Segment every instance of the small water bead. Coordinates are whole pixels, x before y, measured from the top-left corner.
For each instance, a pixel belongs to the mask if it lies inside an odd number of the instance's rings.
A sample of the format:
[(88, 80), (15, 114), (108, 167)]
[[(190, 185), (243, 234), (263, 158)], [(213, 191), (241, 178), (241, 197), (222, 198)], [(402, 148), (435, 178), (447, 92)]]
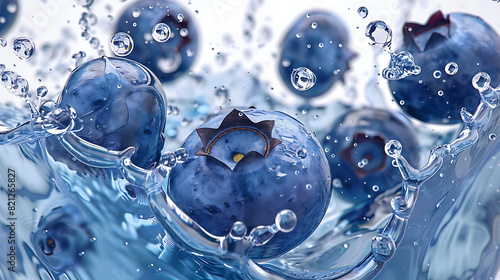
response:
[(120, 56), (125, 56), (129, 55), (132, 51), (134, 46), (134, 43), (132, 39), (128, 34), (123, 32), (119, 32), (114, 35), (110, 42), (110, 45), (112, 50), (115, 55)]
[(1, 37), (0, 38), (0, 46), (4, 47), (7, 46), (7, 40), (5, 38)]
[(17, 78), (12, 86), (9, 90), (11, 93), (18, 97), (23, 98), (27, 96), (29, 88), (29, 85), (27, 80), (21, 77), (17, 77)]
[(497, 137), (496, 134), (492, 133), (490, 134), (489, 135), (489, 140), (493, 141), (496, 140)]
[(405, 103), (405, 101), (404, 100), (400, 100), (399, 102), (402, 107)]
[(365, 34), (370, 40), (369, 45), (379, 48), (390, 48), (392, 41), (392, 31), (390, 27), (386, 23), (382, 21), (372, 21), (367, 25), (366, 29)]
[(444, 94), (445, 93), (441, 90), (440, 90), (437, 92), (438, 96), (443, 96)]
[(378, 261), (382, 262), (386, 262), (387, 261), (394, 255), (396, 247), (394, 241), (390, 236), (379, 234), (373, 238), (371, 245), (373, 258)]
[(312, 29), (316, 29), (318, 26), (319, 25), (315, 22), (312, 22), (311, 27)]
[(449, 75), (455, 75), (458, 71), (458, 64), (454, 62), (449, 62), (445, 67), (445, 72)]
[(45, 97), (47, 94), (48, 93), (48, 89), (44, 86), (41, 86), (37, 88), (36, 93), (37, 91), (37, 96), (41, 98)]
[(312, 71), (305, 67), (298, 67), (300, 68), (293, 69), (293, 70), (291, 74), (291, 82), (294, 88), (300, 91), (304, 91), (309, 89), (313, 87), (316, 82), (316, 76)]
[(406, 210), (407, 210), (408, 206), (408, 204), (406, 200), (401, 196), (395, 196), (391, 201), (391, 207), (393, 210), (393, 212), (399, 216), (403, 215)]
[(16, 13), (18, 8), (17, 4), (15, 3), (9, 3), (7, 6), (7, 11), (12, 14)]
[(236, 240), (240, 240), (244, 238), (247, 232), (247, 228), (245, 224), (243, 222), (239, 221), (238, 221), (234, 223), (231, 229), (229, 234), (232, 239)]
[(167, 24), (163, 23), (159, 23), (155, 25), (152, 31), (152, 36), (154, 40), (161, 43), (165, 42), (169, 40), (171, 34), (171, 30), (169, 26)]
[(338, 188), (342, 187), (342, 183), (340, 179), (338, 178), (336, 178), (332, 180), (332, 186), (336, 188)]
[(275, 219), (275, 223), (278, 229), (283, 232), (288, 233), (286, 232), (291, 232), (295, 227), (297, 222), (297, 218), (294, 212), (290, 210), (286, 209), (281, 211), (276, 215)]
[(5, 88), (10, 89), (14, 84), (18, 76), (16, 72), (9, 70), (5, 70), (7, 71), (2, 71), (0, 74), (0, 79), (2, 83)]
[(189, 155), (186, 149), (182, 148), (178, 148), (174, 153), (176, 157), (177, 161), (177, 162), (181, 163), (186, 161)]
[(180, 36), (182, 37), (186, 37), (189, 33), (188, 29), (186, 28), (181, 28), (179, 31)]
[(177, 16), (178, 22), (183, 22), (184, 18), (184, 15), (182, 14), (178, 14)]
[(381, 188), (377, 185), (373, 185), (372, 188), (372, 189), (374, 192), (378, 192), (380, 189)]
[(369, 162), (369, 160), (365, 158), (362, 159), (362, 160), (357, 163), (358, 167), (360, 168), (364, 168)]
[(401, 154), (402, 150), (402, 146), (400, 142), (396, 140), (391, 140), (387, 142), (384, 148), (385, 151), (388, 156), (395, 158)]
[(14, 40), (13, 47), (14, 52), (17, 57), (24, 60), (30, 58), (33, 54), (35, 50), (35, 45), (29, 38), (21, 37)]
[(303, 148), (299, 148), (296, 152), (297, 156), (298, 157), (302, 159), (305, 159), (307, 156), (307, 150)]
[(359, 7), (357, 11), (358, 15), (362, 18), (366, 18), (368, 14), (368, 9), (366, 7), (362, 6), (360, 7)]
[(138, 18), (141, 14), (141, 11), (138, 9), (134, 9), (132, 13), (132, 15), (134, 18)]
[(437, 79), (441, 78), (442, 75), (441, 71), (437, 70), (436, 69), (433, 73), (433, 77)]
[(490, 76), (487, 73), (483, 72), (479, 72), (473, 77), (472, 82), (473, 85), (477, 90), (482, 91), (483, 91), (489, 88), (491, 80)]

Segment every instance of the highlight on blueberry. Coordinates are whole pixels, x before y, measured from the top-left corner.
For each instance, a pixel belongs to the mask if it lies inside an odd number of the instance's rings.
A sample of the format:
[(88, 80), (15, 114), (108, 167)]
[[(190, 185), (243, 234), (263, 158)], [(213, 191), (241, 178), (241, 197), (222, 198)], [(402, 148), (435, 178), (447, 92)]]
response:
[[(354, 56), (353, 52), (348, 48), (349, 38), (347, 30), (340, 18), (332, 13), (320, 11), (316, 11), (301, 15), (296, 22), (289, 30), (284, 37), (281, 49), (281, 54), (279, 62), (279, 72), (283, 80), (290, 90), (299, 95), (305, 98), (310, 98), (319, 96), (325, 93), (338, 81), (343, 81), (345, 72), (349, 69), (349, 62)], [(305, 68), (312, 72), (315, 77), (315, 83), (308, 87), (297, 87), (297, 83), (290, 83), (290, 78), (294, 69), (301, 69), (301, 67)]]
[(131, 3), (124, 11), (118, 21), (115, 33), (122, 32), (129, 34), (134, 42), (134, 49), (127, 57), (146, 66), (163, 82), (169, 82), (179, 77), (187, 71), (193, 63), (198, 49), (198, 31), (188, 11), (175, 1), (163, 0), (138, 0)]
[(407, 118), (401, 114), (373, 108), (364, 108), (356, 111), (351, 111), (336, 121), (323, 143), (323, 147), (327, 150), (327, 156), (332, 174), (334, 190), (339, 196), (347, 201), (359, 203), (365, 201), (371, 201), (379, 194), (394, 187), (401, 182), (401, 176), (397, 168), (392, 167), (392, 160), (385, 152), (386, 143), (391, 140), (398, 140), (404, 147), (402, 154), (413, 164), (418, 164), (419, 156), (419, 147), (415, 130)]
[[(148, 69), (136, 62), (122, 58), (111, 58), (103, 57), (88, 62), (75, 69), (71, 74), (57, 101), (57, 106), (63, 108), (69, 105), (76, 111), (77, 118), (81, 121), (82, 129), (74, 132), (76, 135), (87, 141), (114, 151), (122, 151), (130, 147), (135, 147), (136, 151), (131, 158), (131, 162), (142, 168), (149, 168), (155, 165), (160, 157), (160, 153), (164, 143), (163, 129), (166, 121), (166, 97), (160, 82)], [(83, 174), (90, 174), (96, 176), (107, 176), (107, 171), (89, 167), (72, 158), (72, 156), (63, 149), (55, 137), (49, 137), (47, 141), (47, 147), (49, 152), (55, 160), (63, 162), (73, 169)]]
[(413, 55), (415, 63), (421, 67), (421, 73), (396, 81), (389, 81), (389, 87), (397, 102), (406, 113), (415, 118), (424, 122), (435, 123), (457, 123), (461, 122), (459, 111), (463, 106), (469, 111), (474, 111), (480, 101), (480, 97), (470, 82), (477, 72), (486, 72), (490, 74), (493, 81), (500, 81), (500, 37), (494, 29), (479, 17), (464, 13), (451, 13), (446, 16), (440, 11), (438, 11), (431, 16), (426, 24), (406, 23), (403, 28), (404, 42), (399, 51), (408, 51)]
[[(234, 109), (230, 113), (214, 117), (191, 134), (185, 141), (182, 147), (188, 151), (190, 157), (183, 163), (178, 165), (172, 170), (167, 187), (167, 192), (174, 202), (188, 215), (210, 233), (220, 236), (230, 234), (235, 223), (242, 222), (247, 228), (247, 232), (258, 226), (272, 225), (275, 221), (277, 214), (284, 210), (291, 210), (296, 216), (296, 226), (289, 232), (278, 232), (269, 242), (264, 245), (251, 248), (248, 254), (251, 259), (264, 260), (276, 257), (290, 250), (306, 239), (320, 223), (328, 206), (331, 194), (331, 179), (327, 160), (323, 151), (314, 134), (293, 118), (281, 112), (250, 109), (241, 111)], [(307, 150), (306, 154), (298, 156), (296, 151), (302, 149)], [(285, 230), (292, 229), (286, 225)]]

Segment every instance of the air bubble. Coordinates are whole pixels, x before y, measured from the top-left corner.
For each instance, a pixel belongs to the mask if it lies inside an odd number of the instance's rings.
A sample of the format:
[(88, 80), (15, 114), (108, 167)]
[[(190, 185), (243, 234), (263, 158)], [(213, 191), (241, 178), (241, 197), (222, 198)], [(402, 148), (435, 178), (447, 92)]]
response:
[(445, 72), (449, 75), (455, 75), (458, 71), (458, 67), (457, 63), (453, 62), (449, 62), (445, 67)]
[(305, 67), (298, 67), (300, 68), (293, 69), (293, 70), (291, 74), (291, 82), (294, 88), (300, 91), (304, 91), (309, 89), (313, 87), (316, 82), (316, 76), (312, 71)]
[(110, 42), (110, 45), (112, 50), (115, 55), (120, 56), (125, 56), (129, 55), (132, 51), (134, 46), (134, 43), (132, 39), (128, 34), (123, 32), (119, 32), (114, 35)]
[(445, 93), (441, 90), (440, 90), (437, 92), (438, 96), (443, 96), (444, 94)]
[(305, 159), (307, 156), (307, 150), (303, 148), (299, 148), (296, 152), (297, 157), (302, 158), (300, 159)]
[(473, 85), (477, 90), (482, 91), (483, 91), (489, 88), (491, 80), (490, 76), (487, 73), (483, 72), (479, 72), (473, 77), (472, 82)]
[(366, 18), (368, 14), (368, 9), (366, 7), (362, 6), (363, 7), (359, 7), (357, 11), (358, 15), (362, 18)]
[(358, 167), (360, 168), (364, 168), (369, 162), (370, 161), (366, 158), (363, 158), (362, 160), (357, 163)]
[(183, 28), (179, 30), (179, 33), (181, 37), (185, 37), (187, 36), (189, 32), (187, 28)]
[(433, 73), (433, 77), (437, 79), (441, 78), (442, 75), (441, 71), (437, 70), (436, 69)]
[(401, 154), (402, 150), (402, 146), (400, 142), (396, 140), (391, 140), (387, 142), (384, 148), (385, 151), (388, 156), (395, 158)]
[(295, 227), (297, 222), (297, 218), (294, 212), (290, 210), (286, 209), (279, 212), (275, 219), (275, 223), (278, 229), (281, 231), (286, 233), (292, 231)]
[(152, 31), (152, 36), (154, 40), (161, 43), (164, 42), (168, 41), (170, 37), (171, 31), (170, 27), (167, 24), (163, 23), (159, 23), (155, 25)]
[(22, 37), (15, 39), (15, 40), (13, 44), (13, 49), (16, 56), (21, 59), (26, 59), (30, 58), (33, 54), (35, 50), (35, 46), (33, 42), (29, 39), (27, 38)]

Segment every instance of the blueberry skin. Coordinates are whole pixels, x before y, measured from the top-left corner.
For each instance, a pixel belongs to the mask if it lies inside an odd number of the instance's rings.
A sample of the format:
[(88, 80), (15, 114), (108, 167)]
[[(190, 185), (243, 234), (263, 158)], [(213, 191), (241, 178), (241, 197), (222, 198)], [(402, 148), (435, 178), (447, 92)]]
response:
[[(85, 140), (111, 150), (120, 151), (132, 146), (137, 148), (131, 159), (132, 163), (143, 168), (149, 168), (155, 165), (160, 156), (164, 141), (162, 132), (166, 119), (166, 98), (163, 88), (158, 80), (147, 68), (136, 62), (122, 58), (111, 58), (103, 57), (88, 62), (75, 69), (70, 76), (57, 102), (59, 107), (64, 108), (69, 104), (75, 109), (78, 118), (82, 120), (83, 129), (74, 133)], [(50, 154), (57, 160), (65, 163), (71, 168), (85, 174), (99, 175), (106, 176), (106, 171), (88, 167), (77, 161), (71, 160), (72, 156), (64, 150), (55, 137), (48, 137), (47, 142), (47, 147)]]
[[(473, 113), (480, 101), (480, 97), (476, 89), (472, 85), (472, 77), (479, 72), (487, 72), (496, 86), (500, 78), (500, 38), (495, 30), (479, 17), (463, 13), (451, 13), (445, 18), (439, 10), (430, 18), (428, 23), (424, 26), (412, 23), (406, 23), (403, 29), (404, 35), (404, 45), (395, 52), (408, 51), (413, 55), (416, 64), (420, 66), (422, 70), (419, 75), (413, 75), (397, 81), (389, 81), (389, 86), (397, 101), (404, 100), (403, 110), (411, 116), (424, 122), (433, 123), (461, 123), (460, 110), (463, 106)], [(450, 62), (458, 63), (458, 72), (454, 75), (448, 75), (445, 71), (445, 66)], [(438, 79), (434, 78), (433, 74), (438, 69), (443, 75)], [(444, 92), (443, 96), (438, 96), (439, 89)]]
[[(328, 206), (331, 194), (331, 185), (330, 172), (324, 152), (313, 134), (298, 121), (282, 112), (251, 109), (243, 111), (252, 121), (272, 120), (276, 122), (271, 136), (283, 141), (272, 149), (267, 158), (252, 152), (239, 161), (233, 170), (221, 161), (211, 156), (196, 156), (195, 154), (203, 145), (198, 134), (194, 132), (186, 139), (182, 147), (190, 153), (186, 162), (178, 165), (171, 171), (167, 193), (181, 209), (210, 233), (220, 236), (226, 235), (235, 221), (243, 221), (248, 228), (247, 234), (256, 226), (274, 224), (276, 213), (285, 209), (291, 209), (297, 216), (297, 224), (294, 230), (288, 233), (279, 232), (265, 245), (252, 248), (249, 252), (249, 257), (258, 260), (265, 260), (274, 258), (292, 249), (306, 239), (315, 229), (322, 219)], [(249, 141), (251, 137), (236, 135), (226, 138), (228, 147), (238, 142), (254, 147), (256, 143)], [(218, 128), (225, 115), (218, 115), (200, 127)], [(296, 155), (299, 148), (307, 149), (307, 156), (302, 159)], [(311, 185), (309, 190), (307, 184)]]
[[(2, 17), (6, 20), (2, 24), (0, 21), (0, 36), (3, 36), (12, 25), (17, 17), (17, 15), (19, 8), (18, 1), (16, 0), (0, 0), (0, 17)], [(15, 4), (16, 10), (14, 13), (9, 12), (7, 8), (10, 4), (12, 8)]]
[(92, 244), (90, 240), (93, 236), (84, 218), (76, 206), (72, 205), (66, 205), (54, 209), (47, 215), (42, 217), (39, 223), (36, 231), (32, 233), (32, 238), (33, 246), (38, 254), (50, 268), (56, 271), (63, 271), (70, 267), (79, 263), (79, 253), (86, 252), (90, 249)]
[[(350, 112), (336, 121), (328, 135), (332, 138), (323, 140), (323, 147), (328, 150), (327, 155), (333, 180), (340, 179), (342, 187), (332, 186), (335, 192), (346, 201), (358, 203), (365, 201), (371, 201), (379, 194), (396, 186), (402, 179), (398, 169), (392, 166), (392, 158), (386, 155), (384, 148), (387, 141), (394, 139), (400, 141), (403, 147), (402, 155), (414, 166), (418, 165), (419, 155), (419, 147), (415, 130), (407, 118), (403, 114), (370, 108), (366, 108)], [(362, 169), (357, 165), (365, 158), (370, 160)], [(374, 185), (379, 187), (378, 191), (373, 190)]]
[[(290, 29), (285, 36), (282, 45), (279, 69), (281, 77), (290, 90), (299, 95), (305, 98), (310, 98), (322, 95), (338, 81), (343, 79), (343, 75), (349, 68), (349, 61), (355, 56), (348, 48), (348, 32), (340, 18), (333, 14), (320, 11), (309, 12), (309, 17), (304, 14), (299, 19)], [(305, 67), (312, 71), (316, 76), (316, 84), (308, 90), (302, 91), (295, 89), (291, 83), (291, 74), (293, 70), (300, 67)], [(316, 30), (310, 27), (313, 23), (317, 24)], [(324, 47), (318, 47), (321, 42)], [(300, 34), (300, 38), (297, 38), (297, 34)]]
[[(116, 28), (116, 32), (126, 32), (131, 36), (134, 42), (134, 49), (127, 58), (140, 62), (150, 69), (162, 82), (168, 82), (176, 79), (186, 72), (194, 62), (198, 48), (198, 30), (188, 12), (178, 4), (173, 1), (159, 0), (139, 0), (130, 4), (120, 17)], [(167, 24), (171, 30), (171, 36), (168, 41), (161, 43), (155, 41), (151, 36), (152, 31), (154, 26), (161, 22)], [(188, 35), (183, 38), (180, 34), (180, 30), (184, 28), (188, 30)], [(136, 18), (133, 15), (134, 10), (140, 10), (140, 16)], [(178, 15), (180, 14), (184, 16), (182, 22), (179, 22)], [(146, 44), (146, 38), (150, 38)], [(132, 25), (136, 23), (136, 28)], [(166, 61), (171, 61), (171, 64)]]

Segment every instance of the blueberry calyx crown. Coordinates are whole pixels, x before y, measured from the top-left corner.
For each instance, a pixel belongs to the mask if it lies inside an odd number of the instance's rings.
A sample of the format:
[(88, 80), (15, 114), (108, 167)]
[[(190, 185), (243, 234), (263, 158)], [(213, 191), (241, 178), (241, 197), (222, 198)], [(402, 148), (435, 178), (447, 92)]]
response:
[(423, 25), (416, 23), (405, 23), (403, 30), (404, 37), (404, 41), (405, 45), (414, 45), (418, 48), (420, 52), (423, 52), (435, 45), (437, 45), (441, 42), (445, 41), (450, 38), (450, 24), (451, 24), (449, 15), (445, 17), (441, 11), (437, 11), (428, 19), (427, 23)]
[[(272, 132), (275, 125), (275, 120), (265, 120), (258, 122), (254, 122), (247, 117), (243, 112), (234, 108), (222, 121), (218, 128), (200, 128), (196, 129), (198, 135), (203, 145), (195, 154), (198, 156), (209, 156), (218, 160), (233, 170), (239, 161), (252, 154), (257, 154), (263, 157), (267, 157), (273, 148), (280, 144), (280, 140), (272, 137)], [(223, 137), (227, 143), (230, 139), (231, 142), (240, 142), (239, 146), (244, 148), (237, 149), (231, 148), (229, 144), (225, 147), (228, 151), (225, 153), (231, 153), (229, 160), (219, 152), (213, 153), (214, 148)], [(244, 135), (233, 138), (227, 139), (232, 132), (238, 132)], [(245, 137), (244, 133), (251, 134), (255, 137)]]

